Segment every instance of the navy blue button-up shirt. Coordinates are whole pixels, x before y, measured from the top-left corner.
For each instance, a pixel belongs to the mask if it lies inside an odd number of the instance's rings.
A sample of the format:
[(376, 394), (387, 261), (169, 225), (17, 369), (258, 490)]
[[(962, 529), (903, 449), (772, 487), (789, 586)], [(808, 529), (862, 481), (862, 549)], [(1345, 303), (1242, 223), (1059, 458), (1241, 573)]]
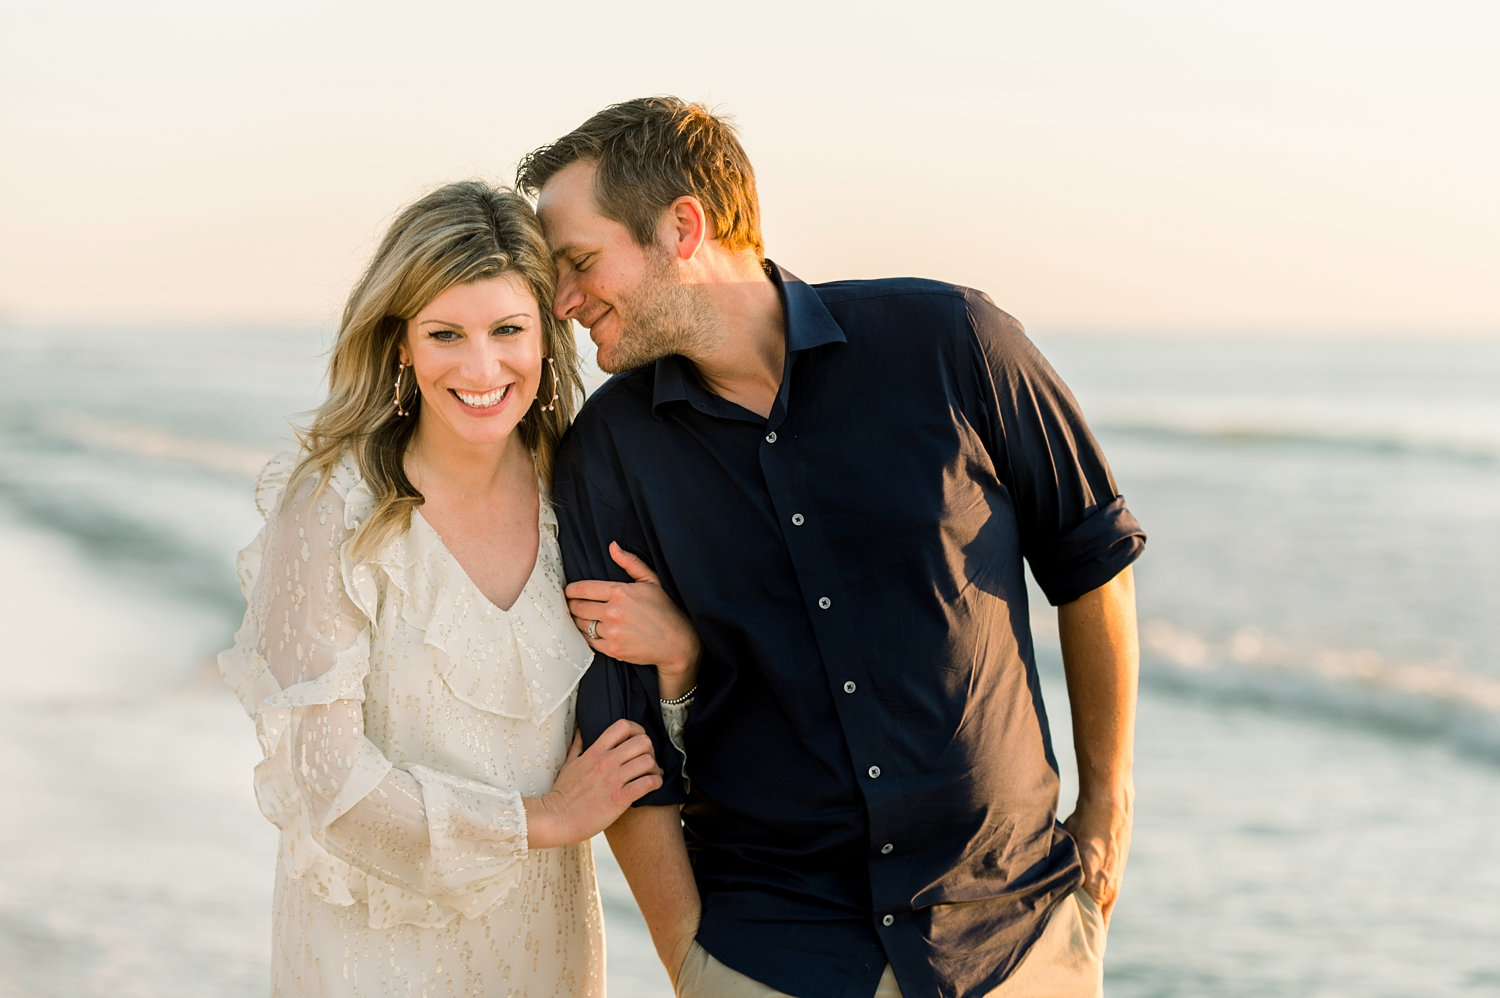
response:
[(654, 671), (598, 656), (579, 687), (578, 717), (587, 742), (622, 715), (650, 730), (668, 781), (641, 804), (683, 804), (683, 821), (704, 909), (698, 941), (721, 962), (791, 995), (868, 997), (888, 961), (908, 996), (984, 994), (1015, 968), (1057, 904), (1081, 883), (1076, 848), (1056, 818), (1058, 782), (1034, 661), (1022, 559), (1053, 603), (1068, 602), (1103, 584), (1137, 557), (1145, 542), (1069, 392), (1012, 319), (975, 290), (910, 279), (808, 285), (771, 265), (785, 308), (787, 347), (782, 383), (769, 419), (707, 392), (685, 359), (674, 356), (613, 378), (588, 401), (559, 450), (554, 493), (568, 578), (625, 578), (607, 554), (611, 539), (645, 558), (698, 629), (703, 645), (698, 694), (685, 727), (687, 781), (662, 727)]

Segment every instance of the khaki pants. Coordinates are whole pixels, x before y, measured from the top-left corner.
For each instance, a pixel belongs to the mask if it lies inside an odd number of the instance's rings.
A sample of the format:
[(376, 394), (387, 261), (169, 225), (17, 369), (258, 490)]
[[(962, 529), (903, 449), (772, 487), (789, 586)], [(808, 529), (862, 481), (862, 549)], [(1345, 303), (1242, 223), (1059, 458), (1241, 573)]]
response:
[[(1013, 974), (985, 998), (1101, 998), (1106, 929), (1098, 904), (1081, 888), (1057, 908), (1037, 942)], [(679, 973), (676, 989), (677, 998), (791, 998), (784, 993), (770, 988), (718, 962), (694, 941)], [(887, 966), (873, 998), (902, 998), (891, 967)]]

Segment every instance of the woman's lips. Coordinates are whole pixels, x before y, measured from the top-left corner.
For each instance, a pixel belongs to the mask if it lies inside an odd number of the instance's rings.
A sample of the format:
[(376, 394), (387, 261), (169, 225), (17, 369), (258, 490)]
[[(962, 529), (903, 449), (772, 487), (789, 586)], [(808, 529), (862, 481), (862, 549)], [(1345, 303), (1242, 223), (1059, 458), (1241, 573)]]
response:
[(483, 394), (466, 393), (450, 388), (450, 392), (465, 406), (478, 409), (491, 408), (501, 403), (508, 395), (511, 385), (507, 385)]

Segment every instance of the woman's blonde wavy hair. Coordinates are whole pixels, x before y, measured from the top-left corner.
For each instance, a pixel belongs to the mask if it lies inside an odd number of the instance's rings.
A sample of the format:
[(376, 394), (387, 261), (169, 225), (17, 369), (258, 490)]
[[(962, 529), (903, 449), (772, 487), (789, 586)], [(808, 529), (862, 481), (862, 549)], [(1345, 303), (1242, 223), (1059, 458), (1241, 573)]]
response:
[(538, 302), (545, 362), (539, 397), (550, 398), (549, 372), (556, 372), (556, 406), (548, 411), (533, 403), (516, 428), (532, 452), (540, 478), (550, 484), (553, 455), (583, 393), (576, 347), (570, 324), (551, 313), (557, 272), (530, 203), (513, 191), (473, 180), (443, 186), (399, 212), (347, 302), (329, 363), (328, 397), (297, 436), (305, 455), (293, 472), (284, 495), (297, 495), (298, 486), (317, 478), (312, 495), (321, 495), (346, 448), (353, 454), (377, 505), (352, 539), (355, 552), (370, 552), (410, 525), (410, 514), (425, 501), (404, 472), (403, 455), (420, 417), (420, 394), (408, 389), (402, 406), (412, 414), (403, 418), (393, 406), (399, 348), (410, 320), (447, 288), (512, 273), (519, 275)]

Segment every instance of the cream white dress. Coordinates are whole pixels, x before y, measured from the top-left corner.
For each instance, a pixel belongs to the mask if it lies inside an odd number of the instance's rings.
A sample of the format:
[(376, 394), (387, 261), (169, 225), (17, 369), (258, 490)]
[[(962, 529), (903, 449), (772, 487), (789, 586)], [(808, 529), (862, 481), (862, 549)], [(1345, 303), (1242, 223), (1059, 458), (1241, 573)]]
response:
[(604, 994), (603, 921), (589, 844), (529, 851), (522, 798), (548, 792), (573, 734), (575, 688), (592, 655), (567, 613), (555, 518), (543, 496), (537, 564), (512, 609), (498, 609), (476, 588), (422, 516), (368, 558), (352, 557), (349, 540), (375, 503), (348, 454), (322, 496), (309, 505), (310, 485), (288, 503), (281, 501), (296, 458), (288, 453), (270, 462), (256, 487), (265, 528), (240, 555), (239, 576), (249, 606), (233, 648), (219, 655), (220, 670), (254, 721), (264, 755), (253, 776), (259, 807), (281, 831), (273, 919), (273, 994), (314, 996), (572, 996)]

